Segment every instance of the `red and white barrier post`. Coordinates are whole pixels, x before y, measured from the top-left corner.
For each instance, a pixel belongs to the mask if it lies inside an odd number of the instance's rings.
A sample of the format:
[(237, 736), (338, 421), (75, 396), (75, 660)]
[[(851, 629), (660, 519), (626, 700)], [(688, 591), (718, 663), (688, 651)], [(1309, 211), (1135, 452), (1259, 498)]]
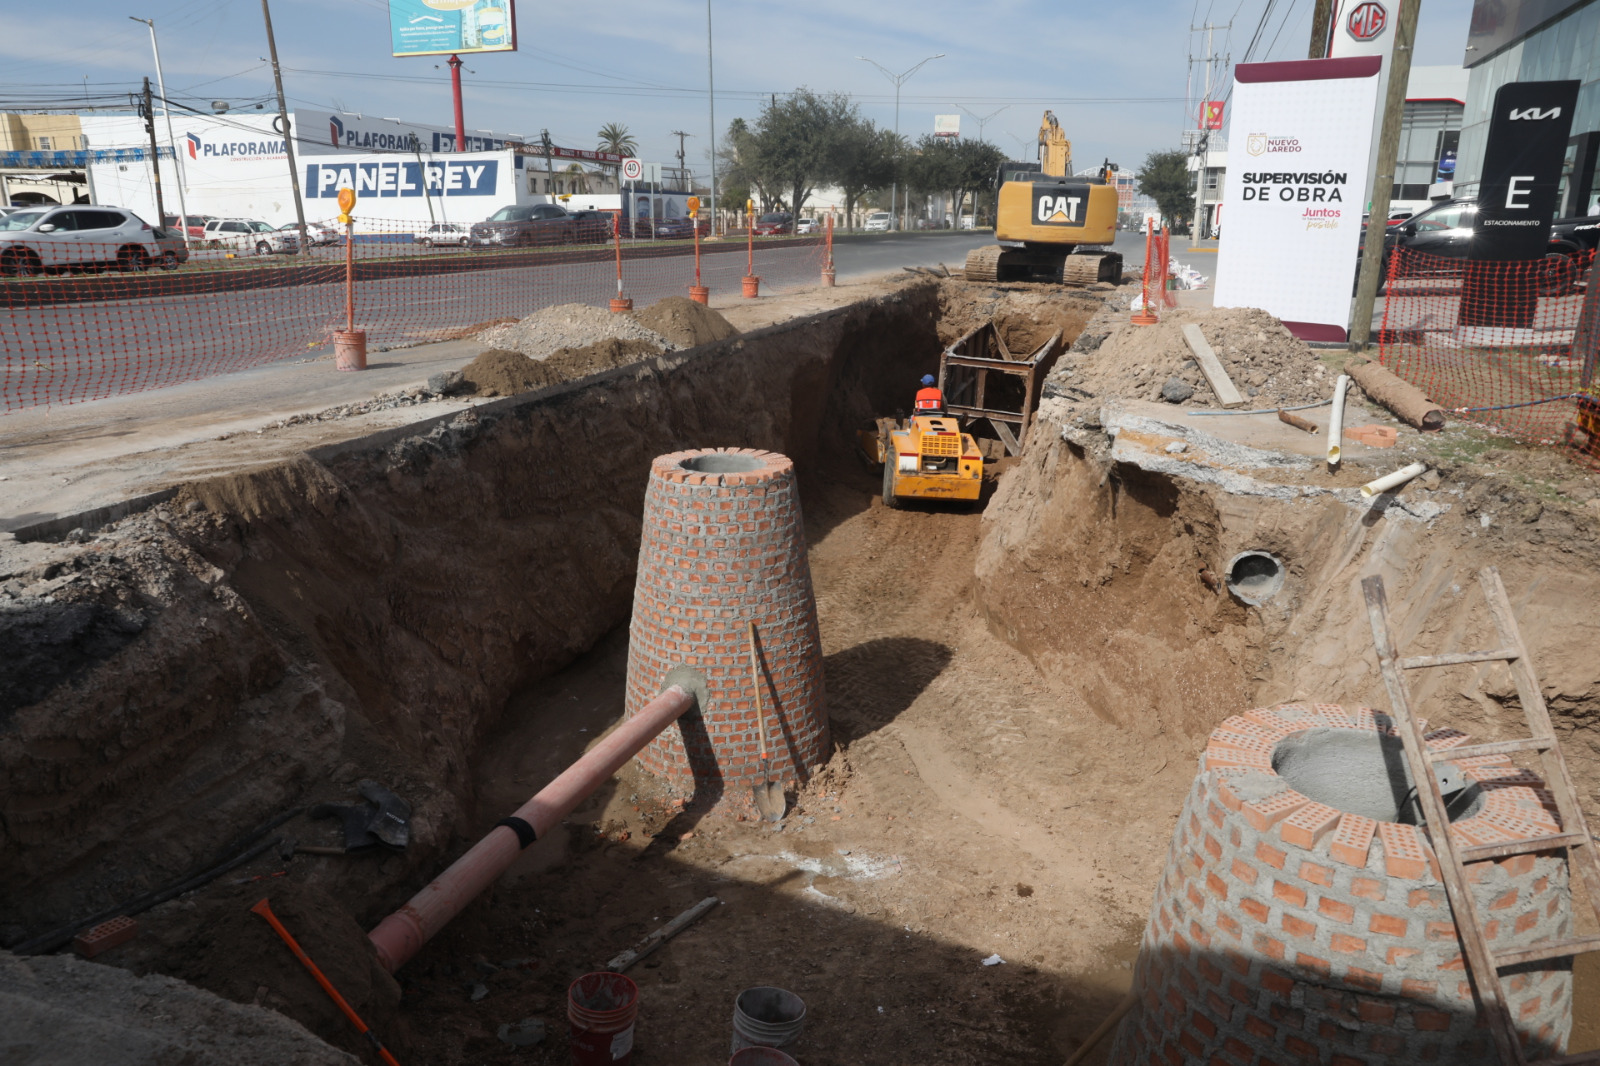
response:
[(631, 311), (634, 305), (632, 299), (624, 296), (623, 290), (622, 267), (622, 261), (620, 245), (620, 227), (621, 211), (613, 212), (613, 232), (616, 268), (616, 296), (610, 300), (609, 307), (613, 313), (621, 313)]
[(366, 333), (355, 329), (353, 319), (354, 299), (353, 244), (353, 218), (351, 213), (356, 202), (356, 194), (352, 188), (340, 188), (337, 199), (341, 212), (339, 219), (346, 227), (346, 329), (334, 331), (335, 365), (338, 371), (359, 371), (366, 369)]
[(760, 278), (754, 275), (753, 264), (753, 200), (747, 200), (747, 273), (742, 279), (742, 295), (746, 298), (756, 298), (759, 294), (759, 286)]
[(833, 257), (833, 240), (834, 216), (831, 210), (826, 218), (826, 251), (825, 262), (821, 277), (823, 287), (834, 287), (836, 279), (835, 267)]
[(698, 197), (691, 196), (686, 200), (691, 220), (694, 243), (695, 283), (689, 289), (691, 300), (704, 304), (709, 304), (709, 288), (701, 285), (701, 269), (698, 215), (700, 204)]
[(1144, 326), (1153, 325), (1160, 321), (1151, 308), (1151, 276), (1153, 259), (1159, 254), (1159, 248), (1154, 231), (1153, 220), (1147, 219), (1147, 233), (1146, 252), (1142, 278), (1142, 307), (1130, 317), (1131, 324)]

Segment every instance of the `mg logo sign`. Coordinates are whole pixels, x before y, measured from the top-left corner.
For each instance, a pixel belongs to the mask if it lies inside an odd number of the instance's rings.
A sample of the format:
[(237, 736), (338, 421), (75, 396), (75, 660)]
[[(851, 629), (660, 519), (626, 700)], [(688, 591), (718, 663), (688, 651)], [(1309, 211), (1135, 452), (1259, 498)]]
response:
[(1385, 7), (1374, 0), (1370, 0), (1359, 4), (1352, 9), (1346, 21), (1346, 29), (1350, 36), (1358, 42), (1368, 42), (1380, 37), (1387, 28), (1388, 16)]

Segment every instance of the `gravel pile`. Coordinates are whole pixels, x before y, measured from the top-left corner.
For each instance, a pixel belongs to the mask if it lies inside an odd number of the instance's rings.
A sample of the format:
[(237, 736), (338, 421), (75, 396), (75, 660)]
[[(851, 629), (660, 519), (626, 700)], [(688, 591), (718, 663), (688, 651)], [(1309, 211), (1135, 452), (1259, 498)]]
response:
[(660, 334), (640, 324), (630, 314), (616, 314), (604, 309), (580, 304), (568, 304), (546, 308), (516, 322), (489, 328), (478, 335), (477, 340), (492, 349), (517, 351), (534, 359), (542, 359), (561, 349), (585, 347), (610, 339), (645, 341), (664, 351), (674, 350), (678, 347)]

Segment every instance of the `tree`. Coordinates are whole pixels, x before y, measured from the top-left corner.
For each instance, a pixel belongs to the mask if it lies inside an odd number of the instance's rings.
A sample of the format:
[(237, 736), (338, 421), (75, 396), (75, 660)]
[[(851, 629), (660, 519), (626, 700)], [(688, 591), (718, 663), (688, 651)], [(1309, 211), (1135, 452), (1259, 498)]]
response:
[(599, 151), (610, 152), (630, 157), (637, 154), (637, 143), (625, 125), (613, 122), (602, 126), (597, 134), (599, 142), (597, 146)]
[(832, 179), (844, 194), (846, 226), (850, 225), (858, 202), (867, 192), (887, 186), (895, 179), (903, 145), (892, 131), (877, 128), (871, 121), (857, 120), (841, 128), (835, 141)]
[(1174, 223), (1187, 218), (1191, 215), (1194, 194), (1188, 166), (1188, 155), (1180, 150), (1150, 152), (1139, 172), (1137, 188), (1140, 193), (1153, 199), (1163, 216)]
[(789, 209), (799, 215), (817, 184), (833, 179), (838, 163), (837, 144), (844, 130), (860, 120), (856, 108), (844, 94), (818, 95), (802, 87), (784, 98), (771, 100), (758, 118), (746, 148), (753, 151), (752, 174), (755, 183), (770, 193), (787, 194)]
[(978, 192), (993, 188), (998, 169), (1005, 156), (999, 148), (987, 142), (935, 137), (931, 135), (925, 135), (918, 141), (908, 169), (907, 182), (914, 193), (938, 193), (949, 197), (952, 214), (958, 210), (967, 193), (972, 193), (976, 205)]

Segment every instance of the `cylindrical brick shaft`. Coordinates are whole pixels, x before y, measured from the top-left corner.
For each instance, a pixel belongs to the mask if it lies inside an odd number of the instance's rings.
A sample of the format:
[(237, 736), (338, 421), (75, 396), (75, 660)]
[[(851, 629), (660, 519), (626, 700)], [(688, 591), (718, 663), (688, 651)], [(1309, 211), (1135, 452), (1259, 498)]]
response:
[(654, 459), (647, 490), (631, 628), (627, 686), (627, 713), (631, 715), (659, 691), (675, 667), (696, 671), (705, 680), (700, 707), (663, 732), (637, 757), (644, 766), (679, 789), (741, 808), (750, 806), (750, 786), (763, 779), (756, 715), (756, 692), (749, 650), (748, 623), (755, 623), (772, 774), (786, 783), (802, 781), (830, 755), (816, 610), (793, 464), (783, 454), (749, 449), (681, 451)]
[[(1412, 809), (1400, 742), (1388, 716), (1365, 708), (1292, 704), (1230, 717), (1212, 735), (1174, 836), (1135, 969), (1136, 1007), (1121, 1024), (1109, 1061), (1114, 1066), (1317, 1063), (1323, 1066), (1379, 1066), (1421, 1063), (1497, 1065), (1498, 1057), (1479, 1013), (1431, 845), (1424, 830), (1400, 820)], [(1466, 866), (1491, 950), (1505, 950), (1571, 934), (1571, 906), (1564, 853), (1543, 853)], [(1557, 831), (1553, 800), (1537, 776), (1514, 767), (1506, 756), (1479, 756), (1438, 764), (1462, 770), (1470, 787), (1451, 804), (1457, 845), (1507, 842)], [(1552, 960), (1503, 971), (1512, 1014), (1532, 1059), (1563, 1049), (1571, 1026), (1571, 972), (1568, 960)], [(1426, 736), (1435, 751), (1460, 746), (1468, 737), (1451, 729)]]

